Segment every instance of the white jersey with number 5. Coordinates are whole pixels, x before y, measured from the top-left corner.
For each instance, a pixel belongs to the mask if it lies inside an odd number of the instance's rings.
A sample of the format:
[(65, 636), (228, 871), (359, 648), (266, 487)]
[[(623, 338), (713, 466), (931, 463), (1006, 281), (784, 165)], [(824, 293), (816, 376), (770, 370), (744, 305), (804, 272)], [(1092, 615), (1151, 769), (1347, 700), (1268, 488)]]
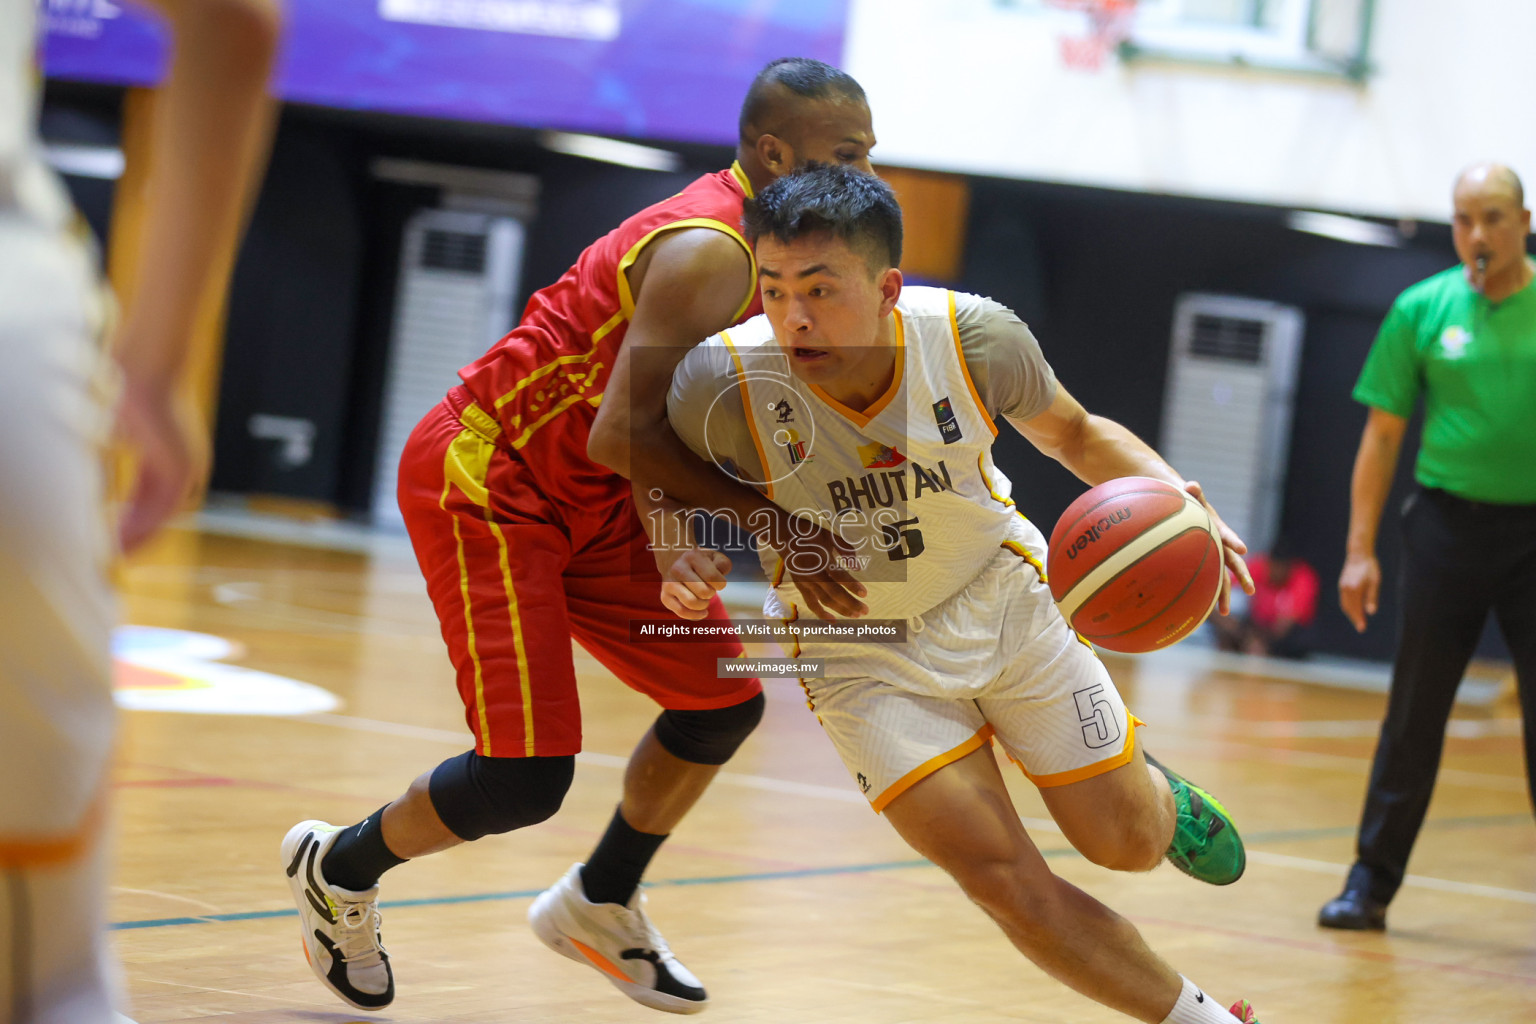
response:
[[(889, 390), (863, 412), (850, 409), (818, 387), (795, 377), (765, 315), (706, 341), (730, 351), (769, 497), (780, 507), (832, 527), (854, 548), (849, 567), (868, 588), (869, 617), (909, 619), (933, 608), (969, 583), (1006, 543), (1034, 563), (1043, 558), (1043, 538), (1014, 510), (1009, 483), (992, 463), (991, 450), (996, 430), (974, 386), (961, 351), (953, 291), (913, 286), (903, 290), (892, 317), (897, 358)], [(803, 602), (775, 553), (763, 547), (764, 563), (784, 615)]]

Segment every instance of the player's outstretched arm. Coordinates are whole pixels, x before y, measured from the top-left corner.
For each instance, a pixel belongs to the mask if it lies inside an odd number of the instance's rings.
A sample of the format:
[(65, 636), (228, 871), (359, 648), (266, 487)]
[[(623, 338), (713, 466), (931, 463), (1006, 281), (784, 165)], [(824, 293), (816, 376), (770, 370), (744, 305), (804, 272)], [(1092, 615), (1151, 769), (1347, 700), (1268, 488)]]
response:
[(726, 515), (755, 532), (765, 533), (776, 548), (807, 551), (799, 561), (817, 569), (794, 575), (809, 603), (844, 616), (858, 616), (868, 609), (854, 596), (864, 592), (863, 586), (835, 567), (836, 542), (824, 534), (810, 537), (790, 526), (789, 515), (752, 488), (732, 479), (694, 454), (673, 430), (667, 419), (667, 397), (678, 362), (702, 340), (730, 326), (752, 286), (751, 265), (739, 244), (722, 232), (704, 228), (678, 230), (650, 244), (630, 277), (636, 305), (589, 438), (588, 457), (629, 478), (639, 493), (657, 489), (686, 506)]
[(722, 232), (704, 227), (673, 231), (649, 244), (628, 272), (635, 303), (624, 343), (620, 348), (589, 436), (588, 455), (595, 461), (647, 488), (656, 486), (686, 500), (704, 500), (717, 485), (714, 474), (677, 439), (666, 422), (666, 397), (677, 365), (685, 354), (706, 338), (730, 326), (754, 286), (749, 258), (738, 242)]
[(125, 552), (146, 541), (177, 508), (205, 467), (207, 441), (196, 413), (179, 405), (177, 390), (186, 362), (199, 305), (220, 265), (217, 255), (240, 230), (251, 189), (265, 163), (271, 112), (265, 89), (278, 48), (280, 21), (276, 0), (147, 0), (169, 18), (175, 55), (157, 100), (136, 286), (127, 298), (125, 321), (115, 341), (115, 355), (124, 372), (124, 391), (118, 429), (138, 453), (138, 471), (118, 529)]
[[(1247, 593), (1254, 593), (1252, 578), (1242, 557), (1248, 547), (1208, 503), (1198, 482), (1184, 480), (1154, 449), (1116, 421), (1090, 414), (1065, 388), (1058, 385), (1054, 399), (1047, 409), (1031, 419), (1013, 424), (1036, 448), (1055, 459), (1090, 486), (1123, 476), (1143, 476), (1164, 480), (1188, 491), (1204, 504), (1217, 525), (1223, 542), (1225, 562)], [(1230, 608), (1230, 580), (1224, 573), (1217, 609), (1224, 615)]]
[(1407, 423), (1407, 419), (1377, 408), (1371, 408), (1363, 433), (1352, 473), (1350, 514), (1345, 559), (1339, 582), (1340, 604), (1346, 616), (1358, 631), (1365, 631), (1368, 616), (1377, 612), (1380, 586), (1380, 570), (1376, 555), (1376, 538), (1383, 509), (1390, 489)]

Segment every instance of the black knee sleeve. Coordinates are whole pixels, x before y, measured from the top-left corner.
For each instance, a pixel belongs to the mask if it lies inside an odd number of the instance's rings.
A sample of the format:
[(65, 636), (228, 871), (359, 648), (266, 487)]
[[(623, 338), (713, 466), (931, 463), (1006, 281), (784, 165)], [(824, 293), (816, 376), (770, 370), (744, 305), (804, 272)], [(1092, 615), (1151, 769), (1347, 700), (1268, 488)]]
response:
[(761, 692), (748, 700), (733, 706), (707, 710), (666, 710), (655, 720), (654, 731), (657, 739), (665, 750), (682, 760), (697, 764), (718, 765), (726, 763), (761, 720), (765, 703)]
[(430, 800), (444, 824), (458, 837), (469, 842), (488, 835), (508, 832), (549, 819), (559, 808), (574, 776), (573, 756), (516, 758), (486, 757), (471, 751), (438, 765), (429, 779)]

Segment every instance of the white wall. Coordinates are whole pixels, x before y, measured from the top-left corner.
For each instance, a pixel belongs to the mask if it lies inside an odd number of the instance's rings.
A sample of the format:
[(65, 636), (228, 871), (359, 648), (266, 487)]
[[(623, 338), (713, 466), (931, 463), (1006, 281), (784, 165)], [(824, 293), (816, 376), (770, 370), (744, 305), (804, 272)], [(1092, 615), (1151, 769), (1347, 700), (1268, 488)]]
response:
[(1259, 71), (1161, 63), (1120, 65), (1112, 56), (1098, 72), (1065, 68), (1059, 54), (1059, 35), (1083, 33), (1084, 18), (1075, 13), (1001, 10), (991, 0), (853, 0), (845, 66), (869, 92), (879, 141), (875, 160), (901, 165), (1417, 219), (1449, 220), (1449, 190), (1456, 172), (1475, 159), (1495, 158), (1511, 164), (1536, 189), (1536, 0), (1378, 0), (1370, 52), (1377, 69), (1363, 84)]

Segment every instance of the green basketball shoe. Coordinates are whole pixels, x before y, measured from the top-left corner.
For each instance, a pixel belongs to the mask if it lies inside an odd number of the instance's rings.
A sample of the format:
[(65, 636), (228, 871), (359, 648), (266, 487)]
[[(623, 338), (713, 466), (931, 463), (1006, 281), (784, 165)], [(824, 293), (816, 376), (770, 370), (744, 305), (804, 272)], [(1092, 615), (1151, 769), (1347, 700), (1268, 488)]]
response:
[(1215, 885), (1228, 885), (1238, 880), (1246, 868), (1246, 853), (1237, 829), (1223, 806), (1209, 794), (1144, 752), (1145, 759), (1167, 778), (1174, 797), (1177, 815), (1174, 837), (1165, 857), (1176, 867), (1193, 878)]

